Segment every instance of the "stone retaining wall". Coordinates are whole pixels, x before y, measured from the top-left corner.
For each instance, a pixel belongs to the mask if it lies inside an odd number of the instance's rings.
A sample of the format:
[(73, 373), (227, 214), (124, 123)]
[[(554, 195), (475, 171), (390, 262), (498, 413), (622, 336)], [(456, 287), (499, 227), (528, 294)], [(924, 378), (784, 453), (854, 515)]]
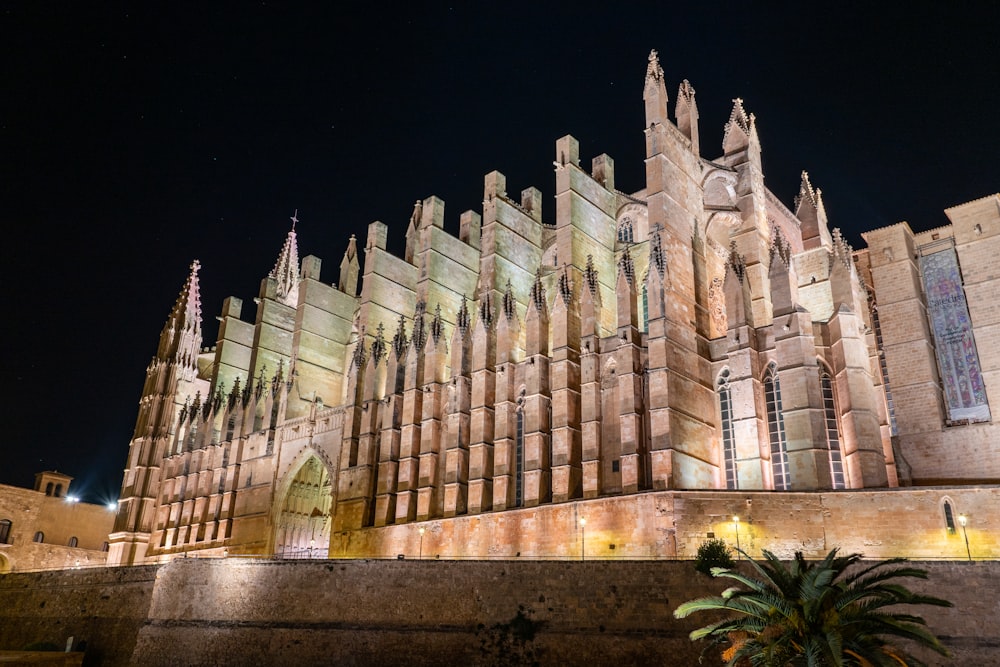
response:
[[(672, 611), (681, 601), (720, 591), (725, 585), (694, 573), (691, 561), (448, 561), (442, 560), (266, 561), (231, 559), (182, 559), (163, 566), (0, 576), (0, 649), (18, 649), (33, 641), (64, 642), (68, 634), (87, 641), (87, 664), (116, 665), (437, 665), (571, 665), (606, 661), (634, 665), (696, 665), (700, 648), (687, 640), (687, 633), (707, 619), (673, 620)], [(921, 562), (931, 573), (929, 582), (913, 581), (910, 586), (954, 601), (955, 609), (921, 609), (955, 655), (953, 662), (930, 657), (929, 665), (1000, 665), (1000, 610), (991, 590), (1000, 570), (997, 562)]]

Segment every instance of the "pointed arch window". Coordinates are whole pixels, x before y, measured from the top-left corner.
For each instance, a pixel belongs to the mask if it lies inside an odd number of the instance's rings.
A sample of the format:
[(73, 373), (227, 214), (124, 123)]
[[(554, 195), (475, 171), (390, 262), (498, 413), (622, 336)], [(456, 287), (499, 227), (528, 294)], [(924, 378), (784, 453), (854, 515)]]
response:
[(632, 243), (634, 238), (633, 225), (631, 217), (624, 217), (618, 225), (617, 234), (617, 241), (625, 243)]
[(945, 499), (942, 503), (946, 529), (949, 534), (956, 534), (956, 527), (953, 508), (950, 499)]
[(524, 461), (524, 407), (523, 398), (518, 401), (518, 406), (516, 410), (515, 455), (515, 464), (514, 485), (515, 489), (514, 506), (520, 508), (523, 504), (523, 483)]
[(820, 373), (821, 389), (824, 405), (825, 427), (830, 460), (832, 489), (846, 489), (846, 482), (841, 445), (838, 414), (834, 389), (831, 375), (826, 369), (821, 367)]
[(771, 362), (767, 368), (763, 381), (766, 407), (771, 459), (773, 483), (774, 490), (790, 490), (790, 482), (788, 457), (783, 418), (780, 385), (775, 363)]
[(642, 326), (641, 331), (648, 332), (648, 322), (649, 318), (648, 305), (648, 290), (644, 280), (641, 292), (642, 322)]
[(725, 476), (726, 488), (733, 490), (739, 488), (736, 464), (736, 452), (731, 393), (729, 382), (730, 370), (726, 367), (720, 374), (717, 381), (717, 390), (720, 412), (721, 437), (723, 452), (723, 461)]

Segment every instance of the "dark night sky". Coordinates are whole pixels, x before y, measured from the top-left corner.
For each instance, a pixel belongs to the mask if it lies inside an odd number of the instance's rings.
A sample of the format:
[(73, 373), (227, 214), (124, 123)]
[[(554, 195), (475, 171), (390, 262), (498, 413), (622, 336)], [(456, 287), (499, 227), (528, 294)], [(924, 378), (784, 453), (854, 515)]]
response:
[(414, 200), (435, 194), (446, 200), (446, 227), (455, 231), (460, 212), (481, 207), (483, 174), (502, 170), (513, 194), (533, 184), (543, 190), (545, 219), (554, 215), (552, 166), (555, 139), (569, 133), (580, 139), (582, 164), (604, 151), (616, 160), (616, 187), (629, 192), (643, 187), (642, 87), (648, 51), (658, 48), (672, 99), (683, 77), (697, 88), (703, 155), (716, 158), (733, 97), (741, 96), (759, 123), (767, 185), (790, 207), (803, 168), (823, 192), (830, 219), (859, 248), (861, 231), (906, 220), (917, 230), (947, 224), (943, 208), (1000, 191), (1000, 56), (996, 45), (1000, 3), (872, 3), (874, 11), (861, 4), (765, 3), (731, 3), (574, 3), (562, 9), (508, 3), (437, 5), (390, 10), (388, 3), (324, 3), (306, 11), (291, 3), (5, 3), (0, 11), (0, 201), (5, 275), (0, 483), (30, 486), (35, 472), (54, 468), (76, 476), (75, 490), (93, 502), (116, 497), (146, 365), (193, 257), (200, 259), (206, 344), (212, 344), (223, 297), (240, 296), (248, 320), (260, 280), (273, 265), (297, 208), (300, 252), (325, 258), (324, 279), (333, 281), (348, 238), (378, 219), (390, 225), (390, 243), (399, 247)]

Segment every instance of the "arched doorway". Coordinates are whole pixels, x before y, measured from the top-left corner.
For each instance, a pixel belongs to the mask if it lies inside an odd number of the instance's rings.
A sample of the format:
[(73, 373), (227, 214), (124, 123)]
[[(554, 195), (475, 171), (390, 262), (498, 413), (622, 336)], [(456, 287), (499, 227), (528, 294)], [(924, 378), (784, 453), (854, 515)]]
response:
[(327, 558), (330, 536), (330, 513), (332, 498), (331, 480), (323, 464), (315, 457), (311, 457), (299, 469), (288, 488), (278, 516), (275, 537), (275, 556), (283, 558)]

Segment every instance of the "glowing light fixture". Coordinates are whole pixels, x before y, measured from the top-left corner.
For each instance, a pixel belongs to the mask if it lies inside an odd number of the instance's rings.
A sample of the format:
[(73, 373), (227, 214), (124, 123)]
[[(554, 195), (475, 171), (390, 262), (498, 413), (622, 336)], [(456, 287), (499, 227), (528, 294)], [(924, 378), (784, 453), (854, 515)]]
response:
[(580, 517), (579, 522), (581, 529), (581, 560), (585, 560), (585, 535), (586, 517)]
[(420, 538), (419, 549), (418, 559), (422, 559), (422, 544), (423, 538), (425, 531), (425, 527), (421, 526), (419, 529), (419, 534)]

